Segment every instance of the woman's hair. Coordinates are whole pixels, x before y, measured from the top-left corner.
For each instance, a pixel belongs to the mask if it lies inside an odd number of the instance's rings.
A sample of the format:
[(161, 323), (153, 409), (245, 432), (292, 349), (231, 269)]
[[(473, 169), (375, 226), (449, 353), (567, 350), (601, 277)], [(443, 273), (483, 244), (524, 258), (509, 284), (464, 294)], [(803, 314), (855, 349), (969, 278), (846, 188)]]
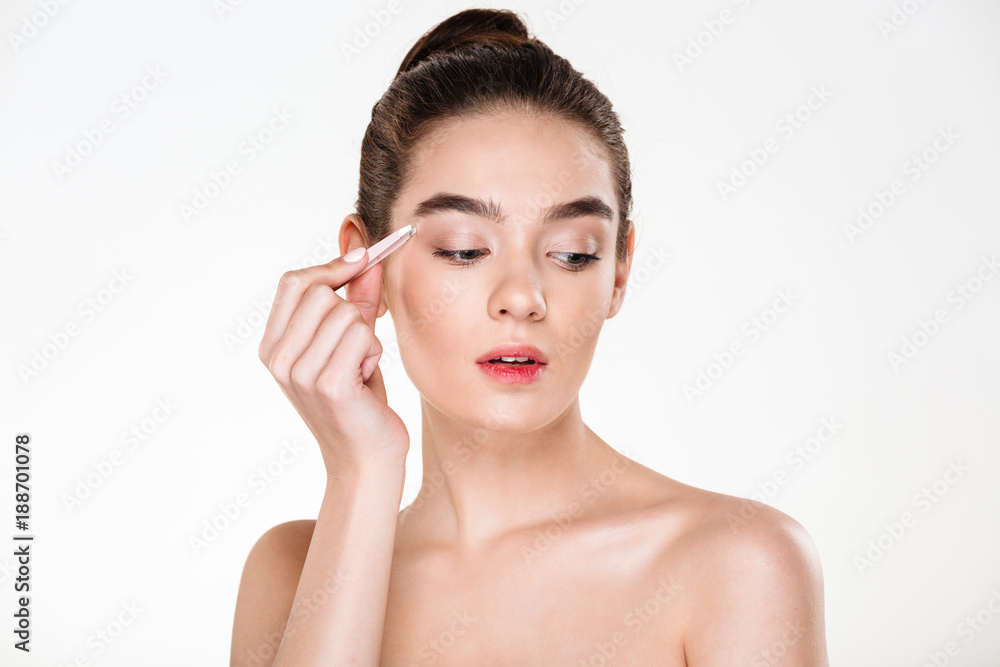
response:
[(392, 229), (392, 210), (405, 184), (417, 166), (414, 160), (415, 146), (443, 122), (468, 116), (514, 111), (532, 114), (547, 113), (574, 123), (589, 131), (606, 146), (620, 215), (616, 241), (616, 259), (626, 259), (632, 200), (629, 160), (620, 122), (608, 98), (566, 60), (529, 34), (520, 16), (508, 10), (468, 9), (451, 16), (422, 36), (407, 53), (392, 83), (372, 110), (372, 116), (362, 141), (359, 192), (356, 209), (372, 242), (385, 236)]

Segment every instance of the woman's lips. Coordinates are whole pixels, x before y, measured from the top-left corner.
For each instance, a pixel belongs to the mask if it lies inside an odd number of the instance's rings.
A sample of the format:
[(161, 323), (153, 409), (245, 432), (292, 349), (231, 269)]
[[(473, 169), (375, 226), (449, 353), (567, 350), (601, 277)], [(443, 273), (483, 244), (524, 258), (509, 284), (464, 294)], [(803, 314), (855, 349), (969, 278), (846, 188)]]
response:
[(500, 344), (478, 358), (476, 362), (487, 362), (498, 359), (501, 357), (516, 358), (528, 358), (543, 366), (547, 361), (547, 359), (543, 352), (536, 347), (525, 342), (510, 341)]
[(538, 363), (515, 364), (502, 362), (494, 363), (486, 361), (476, 363), (484, 373), (491, 378), (503, 384), (529, 384), (541, 378), (545, 374), (546, 364)]

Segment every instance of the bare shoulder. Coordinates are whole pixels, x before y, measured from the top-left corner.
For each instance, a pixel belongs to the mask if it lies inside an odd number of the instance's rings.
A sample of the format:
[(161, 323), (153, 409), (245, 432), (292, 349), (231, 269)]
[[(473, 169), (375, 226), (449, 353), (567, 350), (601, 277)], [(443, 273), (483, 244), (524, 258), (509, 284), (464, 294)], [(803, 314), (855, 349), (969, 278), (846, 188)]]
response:
[(684, 653), (690, 667), (739, 664), (773, 664), (779, 660), (790, 664), (824, 667), (828, 665), (825, 635), (823, 579), (818, 550), (805, 528), (791, 516), (763, 503), (689, 486), (669, 480), (675, 490), (670, 501), (659, 507), (663, 516), (681, 517), (682, 528), (662, 551), (661, 566), (678, 573), (684, 600), (688, 622), (684, 632)]
[(803, 526), (791, 516), (765, 503), (688, 486), (682, 485), (683, 491), (676, 496), (680, 510), (690, 518), (684, 537), (685, 544), (697, 548), (702, 557), (710, 557), (716, 565), (763, 564), (762, 558), (773, 566), (819, 568), (818, 552), (811, 537)]
[(315, 520), (293, 520), (276, 525), (261, 535), (248, 554), (242, 573), (236, 604), (231, 647), (230, 666), (235, 667), (247, 665), (270, 665), (280, 643), (290, 612), (315, 525)]

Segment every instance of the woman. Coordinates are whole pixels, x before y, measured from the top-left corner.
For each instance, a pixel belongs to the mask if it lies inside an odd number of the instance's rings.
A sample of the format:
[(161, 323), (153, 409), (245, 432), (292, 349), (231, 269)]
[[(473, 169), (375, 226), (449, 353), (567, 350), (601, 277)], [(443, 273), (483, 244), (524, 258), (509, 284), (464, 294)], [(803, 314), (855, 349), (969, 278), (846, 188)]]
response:
[[(316, 520), (284, 522), (263, 534), (248, 556), (237, 599), (231, 665), (550, 665), (826, 665), (821, 568), (813, 542), (797, 521), (767, 506), (685, 485), (621, 456), (584, 424), (578, 398), (603, 322), (621, 309), (634, 250), (629, 163), (619, 121), (606, 97), (546, 46), (530, 37), (518, 16), (507, 11), (467, 10), (441, 23), (417, 41), (374, 111), (362, 145), (358, 209), (344, 220), (340, 233), (341, 259), (284, 274), (259, 349), (260, 357), (313, 433), (322, 451), (328, 482)], [(399, 512), (410, 436), (386, 400), (374, 323), (390, 310), (406, 372), (421, 395), (423, 483), (414, 503)], [(410, 223), (419, 231), (400, 250), (346, 287), (346, 301), (330, 289), (349, 281), (367, 261), (352, 254)]]

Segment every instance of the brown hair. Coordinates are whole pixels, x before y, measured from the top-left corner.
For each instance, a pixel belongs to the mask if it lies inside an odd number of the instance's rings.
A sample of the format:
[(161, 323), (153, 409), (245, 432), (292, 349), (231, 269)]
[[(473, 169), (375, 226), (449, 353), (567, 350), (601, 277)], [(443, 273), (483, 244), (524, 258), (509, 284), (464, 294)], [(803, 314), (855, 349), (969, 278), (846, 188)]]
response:
[(626, 257), (632, 199), (629, 160), (620, 122), (608, 99), (594, 84), (543, 43), (528, 35), (527, 27), (517, 14), (507, 10), (468, 9), (451, 16), (423, 35), (407, 53), (392, 83), (372, 110), (371, 121), (362, 140), (359, 193), (355, 206), (371, 242), (387, 235), (392, 227), (391, 211), (414, 168), (414, 148), (442, 122), (465, 116), (515, 110), (531, 113), (550, 113), (586, 128), (606, 146), (619, 208), (615, 256), (622, 262)]

